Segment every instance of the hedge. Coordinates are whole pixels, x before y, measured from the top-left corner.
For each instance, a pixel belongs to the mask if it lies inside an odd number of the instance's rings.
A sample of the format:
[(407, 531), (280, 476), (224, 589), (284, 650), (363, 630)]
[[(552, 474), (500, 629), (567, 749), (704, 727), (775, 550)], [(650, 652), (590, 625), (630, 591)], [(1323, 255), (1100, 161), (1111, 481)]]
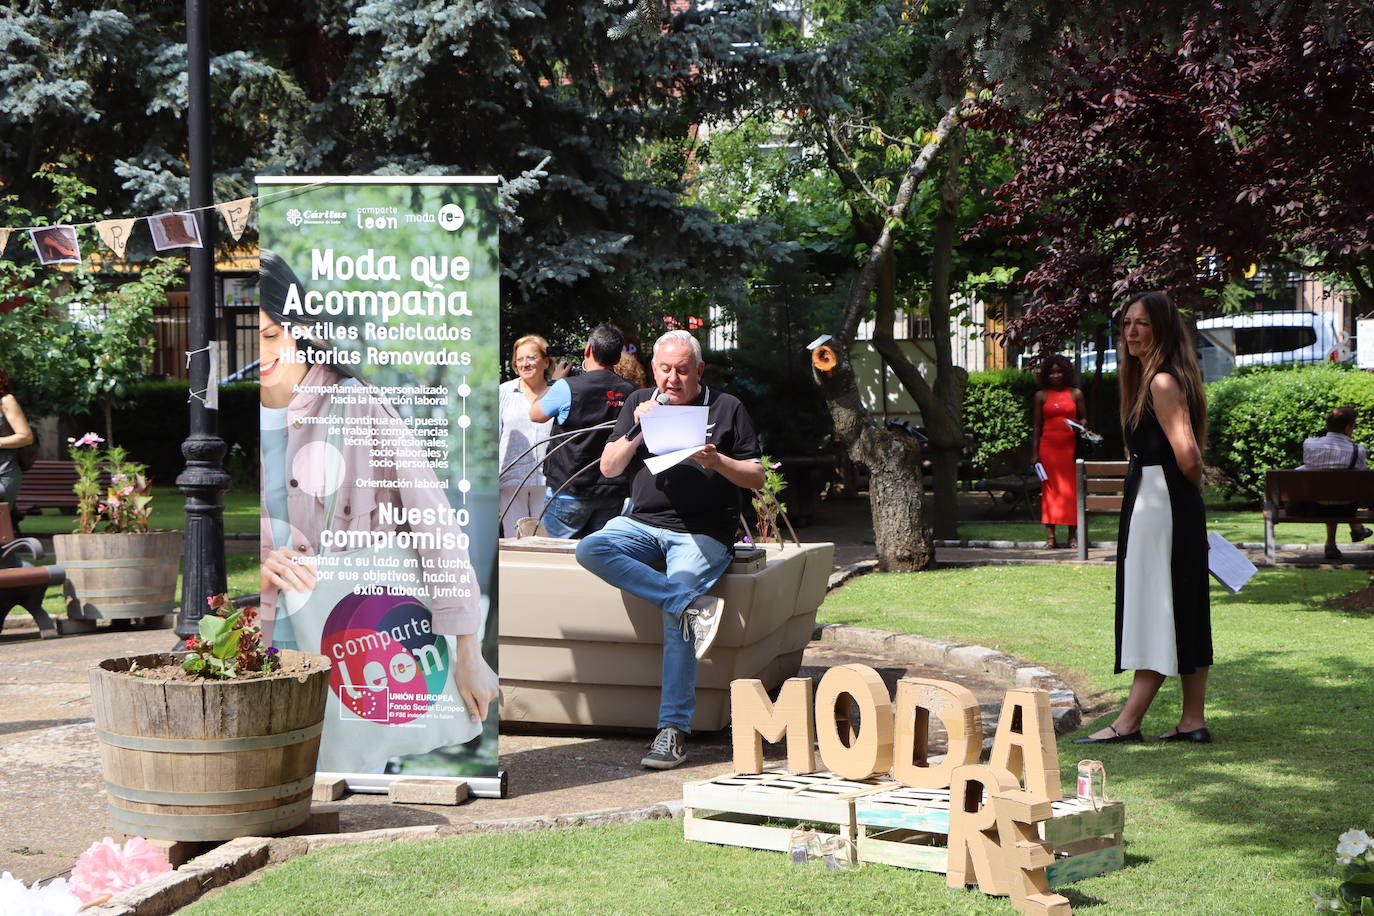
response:
[[(1302, 462), (1301, 449), (1303, 438), (1324, 434), (1326, 413), (1337, 406), (1353, 406), (1365, 423), (1374, 418), (1374, 374), (1340, 366), (1310, 366), (1243, 372), (1208, 385), (1209, 444), (1204, 461), (1224, 474), (1224, 487), (1228, 494), (1239, 493), (1254, 499), (1262, 498), (1266, 469), (1295, 468)], [(1361, 425), (1357, 422), (1356, 439), (1361, 438)]]
[[(1034, 376), (1029, 372), (1013, 369), (970, 373), (964, 403), (965, 428), (970, 437), (972, 449), (971, 462), (977, 475), (986, 476), (1009, 471), (1028, 470), (1032, 462), (1029, 451), (1033, 397), (1038, 388)], [(1099, 458), (1119, 458), (1122, 452), (1116, 374), (1104, 372), (1099, 386), (1094, 375), (1086, 375), (1080, 381), (1087, 405), (1089, 426), (1104, 436), (1104, 443)]]
[[(180, 447), (189, 434), (189, 386), (184, 380), (155, 380), (134, 383), (128, 397), (116, 404), (112, 412), (114, 444), (125, 447), (133, 459), (148, 465), (152, 480), (159, 485), (172, 485), (186, 465)], [(219, 389), (218, 432), (232, 451), (226, 455), (226, 466), (237, 483), (257, 485), (256, 474), (259, 434), (259, 395), (257, 382), (223, 384)], [(64, 423), (69, 435), (78, 435), (88, 429), (103, 432), (103, 421), (98, 417), (83, 417)]]

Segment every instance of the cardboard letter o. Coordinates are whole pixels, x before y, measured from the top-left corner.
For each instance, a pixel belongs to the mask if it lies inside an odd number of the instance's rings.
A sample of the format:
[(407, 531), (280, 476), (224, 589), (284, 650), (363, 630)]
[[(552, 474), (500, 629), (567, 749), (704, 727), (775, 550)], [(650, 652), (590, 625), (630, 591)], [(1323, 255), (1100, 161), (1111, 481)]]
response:
[[(894, 723), (891, 700), (881, 676), (870, 667), (858, 663), (830, 668), (820, 682), (815, 695), (815, 722), (821, 756), (826, 768), (847, 779), (862, 779), (887, 772), (892, 764), (893, 736)], [(835, 712), (837, 702), (843, 694), (852, 697), (859, 707), (860, 726), (850, 745), (846, 747), (837, 727)]]

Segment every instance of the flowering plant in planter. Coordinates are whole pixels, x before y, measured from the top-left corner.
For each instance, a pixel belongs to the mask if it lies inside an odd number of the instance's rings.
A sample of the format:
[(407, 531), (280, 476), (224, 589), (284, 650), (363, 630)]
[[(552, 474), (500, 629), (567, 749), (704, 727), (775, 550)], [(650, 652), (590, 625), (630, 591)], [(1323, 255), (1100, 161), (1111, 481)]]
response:
[(1352, 828), (1339, 836), (1336, 851), (1336, 863), (1343, 866), (1342, 881), (1338, 888), (1336, 897), (1328, 899), (1313, 893), (1316, 911), (1374, 916), (1374, 840), (1365, 831)]
[[(151, 483), (146, 474), (146, 466), (129, 460), (126, 450), (116, 446), (100, 449), (106, 441), (92, 431), (77, 439), (69, 439), (69, 452), (77, 470), (77, 481), (72, 488), (78, 500), (76, 533), (143, 533), (148, 531), (152, 500)], [(102, 480), (102, 474), (108, 474), (108, 487)]]
[(786, 486), (786, 480), (780, 471), (781, 463), (772, 461), (769, 456), (765, 455), (760, 458), (765, 475), (764, 486), (754, 491), (751, 499), (756, 515), (758, 530), (758, 538), (760, 542), (776, 537), (781, 544), (782, 537), (779, 525), (779, 516), (785, 517), (786, 505), (779, 500), (779, 495)]
[(199, 637), (188, 637), (185, 648), (191, 653), (181, 664), (185, 671), (207, 678), (230, 679), (242, 673), (268, 673), (279, 667), (278, 650), (274, 647), (263, 648), (261, 641), (261, 629), (257, 624), (256, 607), (233, 608), (224, 593), (207, 598), (212, 613), (200, 618)]

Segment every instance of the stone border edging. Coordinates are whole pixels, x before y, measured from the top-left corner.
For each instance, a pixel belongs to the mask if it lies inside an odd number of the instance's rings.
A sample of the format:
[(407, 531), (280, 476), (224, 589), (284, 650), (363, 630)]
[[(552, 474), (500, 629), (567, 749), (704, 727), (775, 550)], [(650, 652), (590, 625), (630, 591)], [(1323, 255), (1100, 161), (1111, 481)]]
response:
[[(935, 547), (954, 548), (1043, 550), (1043, 542), (976, 539), (937, 539), (932, 542)], [(1276, 543), (1275, 547), (1276, 551), (1295, 552), (1318, 552), (1324, 549), (1324, 544), (1294, 543)], [(1115, 550), (1118, 546), (1118, 541), (1089, 541), (1089, 549)], [(1374, 551), (1374, 544), (1342, 544), (1342, 552)], [(1236, 542), (1234, 546), (1244, 550), (1263, 551), (1266, 545), (1261, 542)]]
[(1073, 689), (1058, 675), (1049, 669), (986, 647), (842, 624), (823, 624), (816, 627), (812, 639), (838, 647), (877, 652), (926, 664), (959, 667), (983, 672), (1013, 687), (1037, 687), (1049, 691), (1056, 737), (1078, 729), (1083, 720), (1081, 706)]
[(226, 885), (267, 866), (280, 864), (296, 857), (328, 847), (358, 842), (420, 840), (459, 835), (500, 833), (611, 824), (623, 824), (682, 816), (681, 799), (633, 809), (607, 809), (576, 814), (521, 817), (468, 823), (389, 828), (345, 834), (340, 833), (277, 837), (244, 837), (227, 842), (168, 873), (122, 893), (105, 904), (83, 910), (83, 916), (164, 916), (192, 903), (205, 892)]

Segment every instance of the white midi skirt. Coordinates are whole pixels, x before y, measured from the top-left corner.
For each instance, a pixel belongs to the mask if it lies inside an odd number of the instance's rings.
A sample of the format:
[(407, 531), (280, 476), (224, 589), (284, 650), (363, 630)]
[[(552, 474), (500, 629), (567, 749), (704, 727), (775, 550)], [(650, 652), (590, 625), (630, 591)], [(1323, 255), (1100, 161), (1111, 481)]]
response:
[(1145, 669), (1169, 676), (1178, 675), (1177, 647), (1172, 582), (1173, 515), (1168, 487), (1162, 466), (1155, 465), (1142, 467), (1142, 477), (1130, 519), (1127, 551), (1123, 566), (1122, 624), (1120, 666), (1124, 670)]

